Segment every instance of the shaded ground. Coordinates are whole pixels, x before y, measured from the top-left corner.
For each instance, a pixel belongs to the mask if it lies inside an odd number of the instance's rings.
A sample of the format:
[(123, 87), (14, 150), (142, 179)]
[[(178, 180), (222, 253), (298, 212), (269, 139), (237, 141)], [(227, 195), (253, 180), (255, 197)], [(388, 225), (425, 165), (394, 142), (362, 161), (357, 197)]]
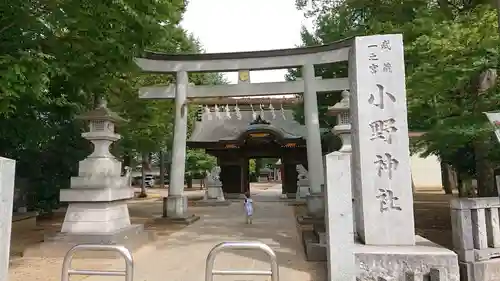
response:
[[(19, 255), (25, 247), (35, 245), (43, 240), (44, 235), (52, 235), (59, 231), (64, 217), (64, 213), (56, 213), (53, 217), (39, 219), (37, 229), (18, 231), (12, 234), (12, 252), (14, 256), (9, 274), (9, 281), (55, 281), (60, 280), (60, 269), (61, 259), (20, 258)], [(439, 190), (419, 190), (415, 196), (414, 201), (416, 232), (430, 240), (451, 249), (452, 248), (451, 229), (449, 210), (449, 201), (451, 196), (445, 195)], [(184, 227), (176, 225), (154, 224), (151, 218), (155, 215), (161, 215), (161, 204), (154, 190), (149, 191), (154, 194), (149, 198), (133, 201), (129, 206), (132, 222), (145, 224), (146, 228), (153, 231), (159, 240), (164, 240), (161, 247), (167, 247), (173, 241), (182, 242), (187, 245), (186, 238), (195, 239), (197, 234), (191, 231), (189, 237), (178, 237), (170, 239), (169, 237), (177, 232), (182, 231)], [(107, 260), (75, 260), (75, 267), (86, 267), (96, 269), (103, 269), (112, 266), (113, 261)], [(206, 219), (212, 222), (216, 222), (220, 220), (213, 217), (215, 209), (191, 208), (200, 215), (205, 214)], [(260, 233), (253, 229), (246, 229), (242, 228), (240, 237), (257, 237), (274, 239), (269, 236), (263, 237), (264, 233)], [(284, 240), (281, 242), (291, 247), (290, 237), (278, 235), (274, 238)], [(265, 193), (271, 191), (267, 185), (257, 185), (255, 190), (259, 189)], [(218, 229), (205, 227), (203, 230), (207, 236)], [(284, 253), (280, 255), (289, 259), (298, 254)], [(193, 198), (199, 198), (201, 193), (193, 193)], [(306, 270), (310, 272), (312, 268), (302, 268), (298, 271)], [(71, 280), (80, 280), (84, 277), (76, 277)], [(273, 205), (279, 203), (268, 203), (271, 209)], [(276, 222), (269, 222), (272, 226)], [(265, 207), (266, 212), (271, 210)], [(297, 238), (293, 238), (294, 242), (295, 244)]]
[[(51, 236), (58, 232), (61, 228), (64, 217), (64, 212), (58, 212), (49, 218), (38, 218), (37, 229), (26, 229), (12, 234), (11, 250), (11, 265), (9, 271), (9, 281), (59, 281), (61, 268), (62, 258), (23, 258), (20, 255), (25, 248), (35, 246), (43, 240), (44, 235)], [(161, 215), (161, 206), (160, 199), (154, 198), (134, 200), (129, 204), (129, 208), (132, 224), (145, 224), (145, 229), (150, 230), (152, 234), (159, 238), (165, 238), (184, 227), (180, 225), (175, 225), (155, 224), (152, 219), (154, 215)], [(76, 268), (90, 268), (95, 270), (111, 268), (116, 261), (106, 259), (75, 259), (72, 264)], [(86, 276), (74, 276), (70, 280), (83, 280)]]
[[(453, 250), (451, 228), (451, 223), (449, 205), (449, 200), (454, 197), (451, 195), (446, 195), (439, 189), (418, 190), (414, 197), (414, 206), (416, 234), (424, 237), (434, 242), (451, 250)], [(298, 205), (295, 209), (296, 215), (303, 215), (307, 213), (306, 207), (303, 205)]]
[[(431, 189), (426, 190), (419, 190), (415, 195), (414, 202), (416, 233), (433, 241), (452, 250), (451, 225), (449, 206), (449, 201), (452, 195), (445, 195), (441, 190)], [(12, 234), (11, 253), (12, 256), (19, 256), (26, 247), (43, 241), (44, 235), (53, 235), (60, 230), (62, 222), (64, 218), (64, 213), (55, 213), (53, 217), (47, 218), (38, 218), (38, 227), (34, 229), (24, 229)], [(158, 213), (162, 211), (157, 209), (152, 210), (147, 208), (134, 208), (133, 202), (130, 208), (132, 223), (143, 223), (148, 228), (154, 229), (156, 226), (152, 224), (151, 216), (152, 212)], [(156, 190), (150, 190), (150, 198), (134, 200), (136, 202), (144, 202), (160, 200)], [(258, 189), (265, 190), (268, 188), (264, 185)], [(168, 235), (164, 233), (159, 235)]]
[(453, 248), (452, 242), (451, 225), (449, 202), (455, 195), (445, 195), (443, 191), (438, 189), (429, 189), (425, 190), (418, 190), (414, 197), (414, 205), (415, 219), (416, 233), (432, 241), (449, 249)]
[[(189, 210), (201, 217), (199, 221), (180, 230), (165, 238), (159, 240), (135, 254), (134, 258), (136, 263), (135, 280), (160, 280), (167, 279), (171, 281), (204, 280), (205, 260), (210, 249), (219, 242), (226, 241), (258, 240), (270, 246), (275, 252), (279, 261), (281, 280), (300, 280), (309, 281), (325, 279), (324, 264), (306, 262), (297, 231), (293, 208), (286, 203), (280, 200), (281, 190), (280, 186), (269, 186), (258, 189), (252, 185), (252, 192), (255, 204), (254, 223), (250, 225), (245, 224), (244, 208), (241, 200), (233, 202), (230, 206), (218, 207), (194, 207)], [(216, 258), (215, 269), (254, 269), (261, 270), (269, 268), (269, 259), (261, 253), (253, 251), (241, 250), (221, 254)], [(269, 280), (269, 277), (240, 276), (219, 276), (214, 279), (219, 281), (232, 280)], [(101, 281), (99, 277), (91, 277), (85, 281)], [(124, 280), (121, 278), (109, 278), (105, 280), (113, 281)]]
[[(324, 280), (324, 268), (322, 264), (305, 262), (303, 253), (297, 233), (292, 208), (283, 202), (279, 202), (280, 188), (277, 193), (276, 200), (259, 201), (261, 196), (266, 197), (272, 193), (269, 187), (262, 187), (262, 193), (255, 197), (256, 204), (254, 225), (245, 225), (242, 205), (236, 202), (227, 207), (193, 207), (189, 210), (203, 217), (200, 221), (187, 227), (181, 227), (173, 225), (155, 225), (150, 218), (161, 213), (161, 201), (151, 198), (149, 202), (137, 201), (129, 205), (131, 215), (134, 222), (146, 223), (147, 228), (156, 234), (157, 240), (133, 254), (136, 265), (136, 280), (161, 280), (166, 278), (171, 281), (190, 280), (203, 280), (205, 258), (210, 248), (220, 241), (239, 240), (259, 240), (269, 245), (275, 250), (279, 260), (281, 274), (284, 280)], [(9, 272), (9, 281), (53, 281), (60, 280), (61, 259), (22, 258), (15, 261)], [(217, 268), (246, 268), (263, 269), (268, 267), (266, 257), (250, 252), (243, 251), (234, 253), (222, 254), (215, 263)], [(122, 261), (97, 259), (83, 260), (75, 259), (73, 268), (102, 269), (123, 268)], [(54, 229), (59, 229), (62, 217), (44, 221), (42, 225), (49, 225)], [(249, 278), (238, 278), (238, 280), (267, 280), (267, 278)], [(123, 280), (123, 277), (107, 277), (106, 281)], [(87, 281), (95, 281), (104, 279), (99, 277), (91, 278)], [(216, 280), (236, 280), (232, 276)], [(87, 277), (75, 277), (71, 280), (81, 280)]]

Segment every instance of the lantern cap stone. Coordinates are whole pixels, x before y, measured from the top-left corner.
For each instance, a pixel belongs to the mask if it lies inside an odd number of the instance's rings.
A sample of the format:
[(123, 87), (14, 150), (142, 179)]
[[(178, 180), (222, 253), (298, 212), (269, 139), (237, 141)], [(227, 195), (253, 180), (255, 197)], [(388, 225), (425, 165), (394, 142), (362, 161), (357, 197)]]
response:
[(335, 115), (343, 112), (347, 112), (350, 108), (350, 94), (348, 90), (344, 90), (341, 94), (342, 98), (339, 102), (334, 105), (335, 106), (328, 107), (328, 115)]
[(111, 110), (107, 107), (107, 102), (104, 98), (100, 98), (99, 105), (95, 109), (77, 116), (76, 118), (81, 120), (94, 121), (111, 121), (116, 123), (121, 122), (125, 122), (126, 120), (121, 117), (116, 113)]

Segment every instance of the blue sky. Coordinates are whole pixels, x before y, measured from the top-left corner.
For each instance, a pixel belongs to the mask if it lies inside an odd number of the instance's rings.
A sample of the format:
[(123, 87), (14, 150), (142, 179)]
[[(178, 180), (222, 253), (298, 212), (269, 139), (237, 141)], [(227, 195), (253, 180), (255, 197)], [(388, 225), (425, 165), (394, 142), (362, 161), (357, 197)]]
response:
[[(295, 0), (189, 0), (189, 2), (182, 26), (194, 34), (201, 41), (207, 53), (225, 52), (252, 51), (295, 47), (300, 44), (300, 31), (303, 24), (310, 28), (310, 22), (303, 17), (303, 13), (295, 9)], [(274, 70), (272, 71), (256, 71), (251, 73), (251, 82), (262, 82), (283, 81), (286, 70)], [(237, 73), (229, 73), (225, 75), (232, 84), (237, 82)]]

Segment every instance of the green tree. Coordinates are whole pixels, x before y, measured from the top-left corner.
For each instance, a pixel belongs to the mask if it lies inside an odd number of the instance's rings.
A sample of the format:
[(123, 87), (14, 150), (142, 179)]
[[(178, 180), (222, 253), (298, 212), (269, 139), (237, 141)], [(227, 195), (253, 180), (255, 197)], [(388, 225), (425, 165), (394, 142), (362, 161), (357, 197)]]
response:
[[(479, 182), (479, 195), (490, 195), (494, 193), (493, 182), (493, 169), (498, 153), (491, 140), (491, 129), (487, 124), (482, 112), (495, 109), (499, 91), (493, 85), (496, 79), (492, 72), (498, 68), (498, 40), (496, 11), (485, 1), (438, 1), (431, 3), (422, 0), (404, 1), (382, 1), (352, 0), (335, 1), (315, 0), (312, 6), (306, 6), (304, 1), (298, 0), (297, 5), (315, 19), (315, 30), (312, 34), (306, 30), (302, 31), (303, 44), (308, 45), (331, 42), (352, 36), (386, 33), (403, 33), (405, 45), (405, 59), (407, 75), (407, 86), (409, 122), (410, 129), (428, 132), (424, 137), (416, 142), (413, 151), (424, 151), (424, 154), (437, 154), (443, 162), (452, 166), (462, 178), (477, 177)], [(315, 74), (327, 77), (347, 77), (347, 64), (335, 64), (317, 69)], [(323, 107), (334, 104), (338, 96), (319, 96), (320, 114)], [(291, 71), (289, 79), (300, 76), (300, 72)], [(299, 108), (296, 113), (298, 121), (303, 118), (303, 114)], [(323, 127), (328, 124), (328, 118), (321, 118)]]
[[(26, 184), (34, 194), (34, 203), (43, 202), (39, 208), (50, 210), (53, 204), (58, 202), (58, 189), (69, 187), (69, 177), (76, 174), (77, 163), (89, 153), (90, 145), (79, 135), (85, 128), (83, 122), (74, 122), (75, 116), (93, 107), (98, 96), (109, 95), (113, 106), (127, 118), (134, 120), (141, 113), (133, 113), (123, 108), (113, 95), (120, 89), (123, 102), (133, 102), (127, 95), (132, 93), (140, 75), (132, 59), (147, 49), (159, 48), (173, 52), (186, 49), (194, 44), (179, 25), (185, 6), (185, 1), (180, 0), (166, 1), (145, 1), (129, 0), (106, 2), (92, 0), (38, 1), (14, 1), (0, 3), (0, 125), (2, 134), (0, 138), (0, 151), (3, 156), (17, 159), (17, 176), (25, 180)], [(133, 142), (143, 144), (144, 140), (131, 140), (142, 136), (135, 129), (141, 126), (128, 123), (123, 129), (132, 129), (130, 133), (123, 130), (125, 147), (131, 147)], [(143, 108), (142, 113), (149, 114), (148, 110), (158, 112), (157, 108)], [(155, 132), (160, 133), (160, 129), (155, 128)]]
[(216, 164), (216, 158), (206, 153), (202, 150), (198, 149), (188, 149), (186, 156), (186, 169), (185, 176), (188, 188), (192, 188), (192, 180), (196, 178), (203, 178), (207, 175), (207, 171), (210, 171)]

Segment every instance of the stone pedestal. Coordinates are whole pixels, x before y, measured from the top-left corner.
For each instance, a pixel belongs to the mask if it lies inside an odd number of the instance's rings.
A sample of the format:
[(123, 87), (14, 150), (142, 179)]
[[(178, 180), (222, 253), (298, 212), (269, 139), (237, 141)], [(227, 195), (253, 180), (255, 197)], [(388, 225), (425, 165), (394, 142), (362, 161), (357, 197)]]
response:
[(226, 200), (225, 199), (221, 183), (220, 185), (214, 184), (207, 184), (207, 189), (205, 193), (205, 197), (203, 200), (196, 202), (196, 205), (207, 206), (227, 206), (231, 204), (231, 202)]
[[(433, 279), (431, 280), (460, 281), (459, 267), (456, 254), (452, 251), (438, 245), (420, 236), (414, 236), (415, 245), (409, 246), (378, 246), (366, 245), (359, 243), (355, 244), (354, 252), (356, 261), (357, 277), (360, 280), (382, 280), (378, 278), (384, 278), (384, 280), (430, 280), (424, 277), (439, 273), (441, 279)], [(414, 278), (408, 278), (408, 276), (414, 276)]]
[(297, 177), (297, 189), (296, 199), (305, 199), (310, 193), (310, 182), (308, 176), (308, 172), (303, 166), (303, 165), (298, 164), (300, 165), (296, 165)]
[[(61, 202), (70, 202), (65, 217), (62, 227), (61, 232), (69, 235), (91, 233), (92, 235), (96, 233), (109, 233), (117, 231), (122, 228), (126, 228), (130, 226), (130, 219), (127, 204), (125, 200), (134, 197), (134, 190), (130, 187), (124, 186), (121, 188), (114, 188), (110, 187), (89, 189), (73, 188), (60, 191), (60, 198)], [(72, 180), (73, 185), (80, 180)], [(123, 180), (128, 181), (125, 177)]]
[(296, 199), (299, 200), (304, 199), (310, 194), (309, 181), (308, 179), (301, 179), (297, 181), (298, 189), (298, 190), (296, 194)]
[(324, 218), (325, 212), (325, 207), (324, 196), (323, 192), (321, 193), (313, 193), (309, 194), (306, 198), (306, 200), (308, 215), (313, 217), (320, 218)]
[(222, 188), (222, 183), (220, 180), (220, 176), (221, 168), (217, 166), (212, 169), (206, 180), (207, 184), (207, 189), (205, 193), (205, 196), (203, 200), (196, 203), (197, 205), (212, 206), (219, 206), (221, 205), (226, 206), (230, 204), (230, 202), (225, 200), (224, 195)]
[(185, 224), (187, 225), (196, 222), (201, 217), (191, 214), (187, 213), (188, 204), (188, 200), (187, 196), (183, 195), (171, 195), (163, 198), (163, 207), (165, 208), (163, 211), (163, 216), (156, 218), (156, 223), (164, 223)]
[(187, 209), (187, 197), (183, 195), (179, 196), (173, 195), (171, 195), (167, 197), (167, 205), (166, 203), (167, 211), (167, 217), (174, 218), (183, 218), (185, 213)]
[(61, 232), (68, 234), (81, 234), (90, 233), (94, 234), (99, 233), (113, 233), (130, 226), (130, 219), (127, 204), (123, 201), (111, 201), (109, 202), (97, 202), (87, 203), (71, 202), (68, 207), (62, 227)]
[(224, 195), (222, 189), (222, 185), (207, 185), (207, 190), (205, 196), (206, 198), (204, 199), (213, 199), (217, 200), (224, 201)]

